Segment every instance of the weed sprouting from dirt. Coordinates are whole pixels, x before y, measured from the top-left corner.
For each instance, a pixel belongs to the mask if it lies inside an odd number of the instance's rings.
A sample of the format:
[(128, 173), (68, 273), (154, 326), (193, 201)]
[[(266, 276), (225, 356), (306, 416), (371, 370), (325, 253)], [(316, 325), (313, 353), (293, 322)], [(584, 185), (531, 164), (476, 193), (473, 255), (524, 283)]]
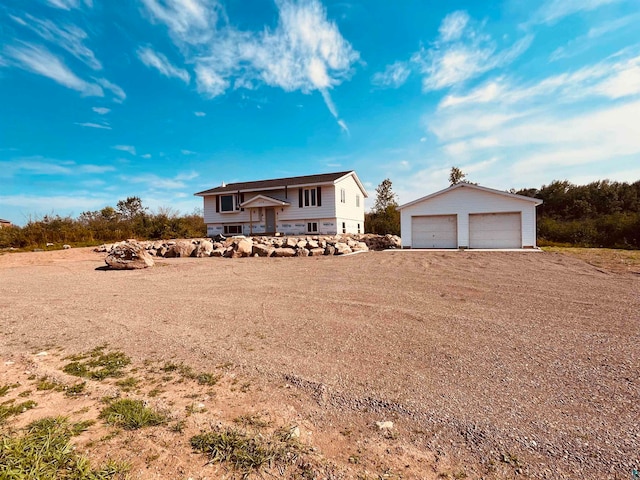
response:
[(239, 416), (233, 419), (233, 422), (246, 428), (249, 427), (257, 429), (265, 428), (269, 426), (270, 422), (266, 420), (263, 420), (261, 414), (248, 414)]
[(36, 389), (39, 390), (51, 390), (55, 389), (58, 385), (57, 383), (48, 379), (48, 377), (43, 377), (41, 378), (40, 378), (36, 385)]
[(8, 401), (0, 404), (0, 424), (4, 422), (7, 418), (11, 416), (15, 416), (25, 412), (35, 407), (37, 404), (35, 401), (31, 400), (16, 404), (14, 400)]
[(19, 386), (19, 384), (6, 384), (8, 385), (4, 385), (0, 386), (0, 397), (2, 397), (6, 395), (10, 389), (11, 389), (15, 388)]
[(247, 479), (252, 472), (258, 472), (263, 469), (277, 467), (282, 469), (288, 466), (297, 464), (303, 452), (302, 446), (291, 438), (290, 434), (286, 435), (279, 431), (271, 435), (251, 435), (244, 431), (234, 428), (226, 428), (196, 435), (190, 439), (191, 445), (194, 450), (206, 454), (211, 463), (224, 463), (241, 473), (243, 478)]
[(131, 363), (131, 359), (122, 352), (115, 351), (110, 353), (105, 352), (106, 346), (100, 346), (88, 353), (70, 357), (68, 358), (74, 361), (64, 366), (63, 371), (71, 375), (98, 380), (103, 380), (108, 377), (119, 377), (123, 375), (123, 369)]
[(139, 380), (133, 377), (128, 377), (124, 379), (116, 382), (116, 385), (120, 387), (125, 391), (129, 391), (136, 387), (139, 383)]
[(70, 439), (84, 429), (86, 425), (72, 424), (64, 417), (51, 418), (47, 417), (32, 423), (27, 427), (25, 433), (21, 435), (14, 434), (10, 435), (6, 434), (0, 436), (0, 442), (3, 446), (0, 450), (0, 478), (15, 479), (31, 478), (44, 479), (65, 478), (79, 480), (101, 480), (125, 478), (125, 475), (130, 468), (126, 463), (109, 462), (101, 468), (96, 470), (92, 469), (88, 459), (75, 453), (74, 448), (70, 443)]
[(122, 399), (111, 402), (100, 414), (100, 418), (103, 418), (109, 424), (129, 430), (133, 430), (149, 426), (153, 426), (162, 424), (166, 422), (166, 416), (160, 412), (145, 406), (143, 401), (130, 399)]
[(221, 377), (210, 373), (201, 373), (196, 376), (196, 378), (197, 382), (201, 385), (213, 386), (214, 385), (219, 381)]
[(82, 382), (69, 386), (64, 387), (64, 391), (66, 396), (73, 397), (79, 395), (84, 392), (86, 386), (86, 382)]

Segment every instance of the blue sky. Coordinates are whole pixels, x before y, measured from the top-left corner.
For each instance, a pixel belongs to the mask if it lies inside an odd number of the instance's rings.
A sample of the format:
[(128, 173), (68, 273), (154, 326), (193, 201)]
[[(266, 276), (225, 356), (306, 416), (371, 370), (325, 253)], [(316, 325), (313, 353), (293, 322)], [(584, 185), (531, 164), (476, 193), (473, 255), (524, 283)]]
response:
[(402, 204), (447, 186), (448, 171), (454, 164), (467, 173), (470, 180), (497, 189), (537, 187), (560, 178), (580, 184), (602, 178), (631, 182), (640, 179), (640, 5), (639, 0), (506, 0), (502, 1), (370, 0), (130, 0), (4, 0), (0, 5), (0, 217), (20, 224), (48, 213), (76, 216), (136, 195), (153, 211), (162, 207), (188, 214), (203, 205), (193, 193), (224, 183), (355, 169), (374, 198), (376, 184), (389, 177)]

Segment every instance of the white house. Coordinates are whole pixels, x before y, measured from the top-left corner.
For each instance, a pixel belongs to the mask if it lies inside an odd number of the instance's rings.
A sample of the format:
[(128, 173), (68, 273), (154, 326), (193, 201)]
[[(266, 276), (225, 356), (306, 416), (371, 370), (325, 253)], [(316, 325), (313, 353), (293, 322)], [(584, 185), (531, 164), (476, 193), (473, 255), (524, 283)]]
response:
[(405, 204), (399, 207), (401, 214), (401, 231), (403, 247), (411, 248), (536, 248), (536, 206), (541, 204), (542, 200), (466, 183), (460, 183)]
[(204, 198), (204, 218), (209, 236), (221, 235), (273, 235), (277, 233), (286, 235), (317, 234), (364, 233), (364, 200), (368, 195), (354, 171), (341, 172), (227, 184), (194, 194)]
[(12, 225), (12, 223), (10, 221), (2, 219), (0, 219), (0, 228), (7, 227), (13, 226)]

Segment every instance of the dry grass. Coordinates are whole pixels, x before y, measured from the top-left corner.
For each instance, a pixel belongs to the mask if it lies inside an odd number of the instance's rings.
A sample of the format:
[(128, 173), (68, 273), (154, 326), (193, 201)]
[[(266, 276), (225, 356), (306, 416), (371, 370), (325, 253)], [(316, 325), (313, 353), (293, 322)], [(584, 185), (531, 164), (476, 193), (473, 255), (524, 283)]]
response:
[(631, 273), (640, 274), (640, 250), (623, 250), (617, 249), (595, 248), (563, 247), (542, 247), (545, 252), (559, 253), (577, 258), (599, 268), (616, 273)]

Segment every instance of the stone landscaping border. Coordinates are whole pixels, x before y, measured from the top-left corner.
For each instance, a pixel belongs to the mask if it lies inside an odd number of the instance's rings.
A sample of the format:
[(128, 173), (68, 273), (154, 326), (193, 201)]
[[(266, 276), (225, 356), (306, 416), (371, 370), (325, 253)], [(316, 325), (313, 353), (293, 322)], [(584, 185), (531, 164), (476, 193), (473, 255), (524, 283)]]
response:
[(401, 238), (394, 235), (356, 234), (331, 236), (293, 236), (277, 237), (259, 236), (251, 237), (237, 236), (215, 240), (210, 238), (152, 241), (143, 241), (129, 240), (112, 244), (104, 244), (94, 250), (98, 252), (107, 252), (106, 262), (111, 268), (124, 269), (146, 268), (153, 265), (153, 257), (171, 258), (182, 257), (222, 257), (226, 258), (259, 257), (295, 257), (339, 255), (372, 250), (383, 250), (393, 248), (401, 248)]

